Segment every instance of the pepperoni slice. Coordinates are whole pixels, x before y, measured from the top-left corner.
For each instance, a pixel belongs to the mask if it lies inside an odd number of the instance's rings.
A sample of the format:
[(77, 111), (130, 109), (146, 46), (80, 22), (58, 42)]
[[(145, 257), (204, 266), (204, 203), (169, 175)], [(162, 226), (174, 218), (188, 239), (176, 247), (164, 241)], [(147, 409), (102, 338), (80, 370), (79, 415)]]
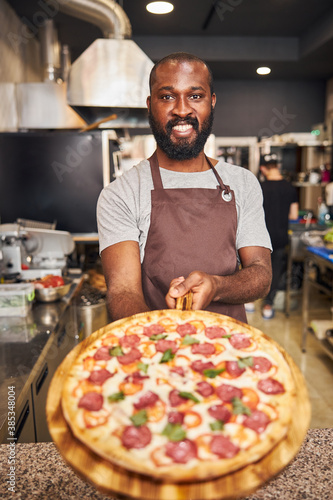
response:
[(245, 370), (245, 368), (240, 368), (237, 361), (226, 361), (226, 370), (232, 377), (236, 378), (240, 376)]
[(213, 394), (214, 393), (214, 389), (213, 386), (206, 381), (200, 381), (196, 386), (196, 391), (204, 397), (207, 397)]
[(147, 446), (150, 442), (152, 438), (151, 432), (148, 427), (144, 425), (139, 427), (132, 425), (126, 427), (123, 432), (121, 437), (121, 441), (124, 447), (128, 449), (133, 448), (139, 449)]
[(244, 349), (251, 346), (251, 342), (250, 338), (243, 334), (239, 333), (237, 334), (233, 334), (229, 339), (229, 341), (234, 348), (240, 350)]
[(185, 323), (185, 324), (178, 325), (176, 329), (177, 333), (178, 333), (183, 337), (186, 335), (192, 335), (197, 333), (195, 326), (189, 323)]
[(217, 455), (222, 458), (231, 458), (235, 456), (239, 452), (240, 448), (231, 442), (229, 438), (225, 436), (221, 435), (214, 435), (211, 440), (210, 447), (211, 452)]
[(102, 369), (98, 370), (92, 371), (88, 379), (91, 382), (98, 385), (102, 385), (105, 381), (114, 375), (107, 370), (105, 369)]
[(137, 410), (149, 407), (154, 406), (157, 401), (160, 397), (155, 393), (151, 391), (147, 391), (146, 393), (142, 395), (136, 403), (134, 403), (134, 406)]
[(169, 441), (166, 446), (166, 455), (173, 459), (174, 462), (179, 463), (185, 464), (192, 459), (197, 457), (197, 448), (196, 443), (188, 439), (184, 439), (184, 440), (176, 442)]
[(170, 371), (171, 372), (177, 373), (178, 375), (183, 376), (185, 375), (185, 372), (183, 367), (179, 366), (177, 366), (173, 367)]
[(215, 367), (215, 365), (211, 362), (204, 362), (200, 360), (197, 360), (192, 363), (191, 364), (191, 368), (195, 371), (199, 373), (203, 373), (204, 370), (210, 369), (214, 369)]
[(157, 335), (165, 332), (165, 327), (160, 324), (156, 323), (148, 326), (145, 326), (144, 329), (143, 333), (148, 336), (150, 337), (152, 335)]
[(205, 333), (206, 335), (209, 339), (220, 338), (227, 334), (227, 333), (224, 328), (217, 326), (210, 326), (205, 329)]
[(138, 371), (131, 373), (125, 377), (124, 381), (131, 383), (140, 383), (143, 379), (147, 379), (150, 377), (147, 375), (143, 375)]
[(199, 344), (193, 344), (191, 347), (192, 354), (197, 354), (210, 355), (215, 353), (216, 349), (214, 345), (215, 344), (207, 343), (201, 343)]
[(268, 359), (264, 357), (253, 357), (253, 361), (252, 370), (254, 370), (258, 371), (262, 373), (266, 373), (267, 372), (271, 369), (272, 365), (272, 364), (269, 359)]
[(121, 356), (117, 356), (118, 362), (123, 365), (127, 365), (132, 363), (141, 358), (141, 353), (137, 348), (133, 347), (134, 348), (131, 348), (129, 352)]
[(259, 434), (263, 432), (266, 428), (269, 423), (270, 423), (270, 419), (267, 414), (261, 411), (257, 410), (253, 411), (252, 411), (251, 415), (246, 417), (243, 421), (243, 425), (255, 431)]
[(175, 407), (185, 403), (188, 401), (187, 399), (182, 397), (179, 395), (179, 391), (176, 389), (174, 389), (170, 391), (169, 395), (170, 405), (173, 407)]
[(184, 420), (184, 413), (176, 411), (171, 411), (168, 415), (168, 422), (174, 424), (182, 424)]
[(140, 338), (138, 335), (134, 334), (132, 335), (125, 335), (124, 337), (120, 338), (119, 342), (122, 347), (133, 347), (137, 346), (140, 342)]
[(265, 393), (266, 394), (281, 394), (285, 392), (285, 390), (282, 384), (278, 381), (272, 378), (266, 378), (268, 379), (263, 379), (259, 381), (257, 385), (258, 389)]
[(89, 411), (98, 411), (102, 408), (103, 404), (103, 396), (100, 394), (96, 392), (88, 392), (82, 396), (78, 403), (78, 407), (81, 408), (85, 409)]
[(238, 388), (228, 384), (223, 384), (215, 389), (218, 396), (221, 400), (225, 402), (229, 402), (235, 397), (241, 398), (243, 393), (242, 394), (242, 390)]
[(109, 353), (111, 347), (109, 346), (102, 346), (95, 352), (94, 356), (93, 356), (95, 360), (107, 360), (111, 359), (111, 355)]
[(225, 423), (229, 421), (231, 417), (231, 413), (225, 406), (221, 405), (212, 405), (208, 410), (209, 415), (210, 415), (215, 419), (223, 421)]
[(172, 353), (174, 354), (178, 349), (177, 343), (175, 341), (171, 340), (168, 340), (162, 339), (157, 341), (155, 346), (156, 350), (157, 351), (161, 352), (165, 352), (166, 350), (171, 349)]

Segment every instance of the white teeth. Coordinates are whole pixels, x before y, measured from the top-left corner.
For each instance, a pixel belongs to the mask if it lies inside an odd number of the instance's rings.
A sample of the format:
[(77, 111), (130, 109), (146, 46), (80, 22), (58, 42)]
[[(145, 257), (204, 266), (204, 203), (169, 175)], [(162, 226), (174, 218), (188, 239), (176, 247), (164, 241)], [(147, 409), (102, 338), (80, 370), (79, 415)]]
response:
[(190, 129), (191, 127), (192, 129), (192, 125), (187, 124), (185, 125), (177, 125), (173, 127), (176, 130), (182, 132), (184, 132)]

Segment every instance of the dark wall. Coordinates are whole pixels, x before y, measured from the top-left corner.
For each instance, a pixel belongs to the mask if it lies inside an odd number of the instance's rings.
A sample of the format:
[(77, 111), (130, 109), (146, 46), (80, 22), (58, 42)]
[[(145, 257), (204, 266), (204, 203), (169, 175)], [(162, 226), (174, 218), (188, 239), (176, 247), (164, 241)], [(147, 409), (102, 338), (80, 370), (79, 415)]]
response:
[(310, 132), (313, 125), (324, 121), (325, 113), (325, 103), (326, 83), (322, 80), (287, 81), (267, 80), (227, 80), (214, 82), (217, 100), (213, 133), (217, 136), (256, 136), (280, 134), (291, 132)]

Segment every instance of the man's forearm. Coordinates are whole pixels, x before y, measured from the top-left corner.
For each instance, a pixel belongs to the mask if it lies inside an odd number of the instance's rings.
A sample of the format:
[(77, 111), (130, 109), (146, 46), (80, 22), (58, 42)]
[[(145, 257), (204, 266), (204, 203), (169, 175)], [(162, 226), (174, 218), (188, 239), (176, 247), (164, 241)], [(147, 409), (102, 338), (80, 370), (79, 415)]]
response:
[(213, 276), (216, 288), (213, 301), (218, 301), (231, 304), (239, 304), (254, 301), (267, 295), (269, 291), (272, 277), (271, 271), (269, 267), (258, 264), (254, 264), (254, 265), (244, 268), (229, 276)]
[(113, 294), (111, 290), (107, 295), (107, 307), (113, 321), (126, 317), (128, 317), (142, 312), (146, 312), (150, 310), (143, 298), (139, 295), (131, 292), (114, 293)]

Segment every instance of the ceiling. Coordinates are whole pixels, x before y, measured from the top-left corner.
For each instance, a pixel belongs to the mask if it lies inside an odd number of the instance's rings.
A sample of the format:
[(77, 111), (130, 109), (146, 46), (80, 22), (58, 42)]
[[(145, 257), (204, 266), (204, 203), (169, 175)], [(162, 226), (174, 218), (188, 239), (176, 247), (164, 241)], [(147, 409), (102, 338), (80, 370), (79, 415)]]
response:
[[(193, 53), (206, 60), (211, 65), (215, 80), (232, 79), (315, 79), (326, 80), (333, 76), (333, 0), (173, 0), (174, 10), (170, 14), (159, 16), (148, 13), (145, 8), (146, 0), (119, 0), (132, 25), (133, 38), (154, 62), (173, 51), (185, 51)], [(34, 25), (49, 11), (58, 29), (60, 43), (69, 45), (73, 61), (97, 38), (102, 37), (101, 31), (96, 26), (58, 12), (56, 0), (50, 0), (50, 10), (46, 6), (46, 0), (7, 0), (22, 21)], [(272, 69), (271, 75), (260, 77), (254, 72), (259, 65), (269, 65)]]

